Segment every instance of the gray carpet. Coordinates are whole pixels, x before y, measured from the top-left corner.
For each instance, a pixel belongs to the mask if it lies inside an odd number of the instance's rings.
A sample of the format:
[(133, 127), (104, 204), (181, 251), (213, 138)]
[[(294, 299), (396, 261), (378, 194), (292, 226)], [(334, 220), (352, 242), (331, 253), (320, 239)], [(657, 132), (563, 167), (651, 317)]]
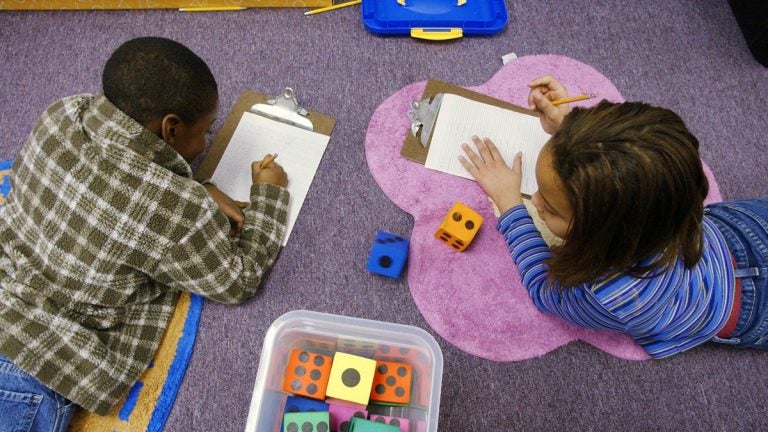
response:
[[(726, 199), (768, 195), (767, 121), (768, 71), (752, 58), (726, 1), (709, 0), (623, 2), (616, 0), (559, 2), (558, 8), (532, 0), (508, 1), (510, 23), (499, 35), (439, 43), (375, 36), (364, 30), (357, 6), (306, 18), (300, 9), (266, 9), (227, 13), (189, 14), (166, 11), (0, 12), (0, 158), (15, 157), (38, 114), (57, 97), (99, 90), (101, 67), (112, 50), (127, 38), (143, 35), (162, 35), (185, 43), (209, 63), (220, 85), (222, 113), (217, 128), (243, 88), (275, 93), (284, 85), (294, 85), (303, 104), (336, 117), (338, 123), (295, 230), (259, 296), (239, 308), (206, 302), (194, 355), (166, 429), (170, 431), (243, 431), (265, 331), (273, 320), (288, 310), (307, 309), (414, 325), (431, 331), (412, 302), (405, 279), (394, 281), (373, 276), (365, 270), (365, 259), (377, 228), (409, 234), (413, 219), (385, 197), (368, 172), (362, 144), (371, 113), (384, 99), (406, 85), (433, 77), (469, 87), (485, 82), (500, 67), (502, 54), (563, 54), (590, 65), (612, 80), (627, 100), (642, 100), (678, 111), (701, 142), (703, 158), (712, 169)], [(763, 378), (768, 365), (768, 353), (705, 346), (663, 361), (632, 362), (620, 360), (578, 341), (534, 360), (499, 364), (465, 354), (437, 336), (445, 358), (440, 415), (440, 431), (577, 430), (765, 430), (768, 389)]]

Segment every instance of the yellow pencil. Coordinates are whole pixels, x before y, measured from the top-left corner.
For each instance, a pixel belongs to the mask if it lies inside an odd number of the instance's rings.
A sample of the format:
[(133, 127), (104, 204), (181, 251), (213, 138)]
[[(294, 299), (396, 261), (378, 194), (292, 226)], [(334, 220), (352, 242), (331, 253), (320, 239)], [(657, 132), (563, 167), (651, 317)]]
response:
[(304, 12), (304, 15), (310, 15), (319, 13), (333, 10), (349, 6), (360, 4), (363, 0), (353, 0), (348, 2), (336, 4), (331, 6), (319, 8)]
[(269, 154), (260, 162), (259, 167), (261, 169), (267, 168), (276, 158), (278, 154)]
[(179, 11), (188, 12), (199, 12), (220, 11), (235, 11), (248, 9), (246, 7), (238, 6), (202, 6), (200, 7), (191, 7), (179, 8)]
[(596, 95), (594, 94), (583, 94), (578, 96), (567, 98), (558, 99), (554, 101), (552, 101), (552, 104), (556, 106), (561, 104), (580, 101), (596, 97)]

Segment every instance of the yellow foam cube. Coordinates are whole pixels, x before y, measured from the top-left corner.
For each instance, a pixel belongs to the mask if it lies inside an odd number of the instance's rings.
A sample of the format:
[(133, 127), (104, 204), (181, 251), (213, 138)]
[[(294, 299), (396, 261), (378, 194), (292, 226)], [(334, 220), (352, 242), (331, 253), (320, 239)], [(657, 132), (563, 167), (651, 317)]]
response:
[(478, 213), (466, 205), (460, 202), (456, 202), (450, 209), (435, 233), (435, 237), (460, 252), (464, 251), (472, 241), (479, 230), (483, 222), (483, 217)]
[(326, 393), (327, 396), (363, 405), (368, 404), (377, 362), (374, 360), (341, 352), (335, 352)]

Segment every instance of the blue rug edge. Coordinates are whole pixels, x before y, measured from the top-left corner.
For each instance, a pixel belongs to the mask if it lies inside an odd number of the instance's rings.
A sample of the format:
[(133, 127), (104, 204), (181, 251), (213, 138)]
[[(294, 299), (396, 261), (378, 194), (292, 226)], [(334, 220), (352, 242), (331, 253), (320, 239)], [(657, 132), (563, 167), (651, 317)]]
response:
[(183, 330), (183, 335), (178, 344), (175, 356), (167, 375), (166, 379), (147, 428), (147, 432), (158, 432), (162, 431), (175, 401), (179, 389), (185, 375), (194, 346), (203, 304), (203, 297), (192, 294), (190, 300), (190, 304)]

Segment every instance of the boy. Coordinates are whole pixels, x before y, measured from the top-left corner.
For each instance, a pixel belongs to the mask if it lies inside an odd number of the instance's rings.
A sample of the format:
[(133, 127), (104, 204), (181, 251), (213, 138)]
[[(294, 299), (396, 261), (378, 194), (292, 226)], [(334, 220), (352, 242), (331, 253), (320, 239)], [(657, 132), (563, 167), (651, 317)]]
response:
[(275, 162), (260, 170), (258, 161), (252, 164), (251, 202), (247, 210), (210, 184), (205, 186), (193, 180), (189, 163), (201, 154), (218, 110), (217, 84), (205, 62), (183, 45), (163, 38), (140, 38), (126, 42), (114, 52), (103, 68), (103, 94), (72, 96), (53, 103), (40, 118), (14, 164), (13, 189), (0, 216), (0, 429), (66, 430), (75, 404), (103, 416), (123, 397), (152, 360), (181, 289), (221, 302), (237, 305), (255, 294), (263, 276), (275, 261), (285, 229), (288, 202), (287, 175)]

